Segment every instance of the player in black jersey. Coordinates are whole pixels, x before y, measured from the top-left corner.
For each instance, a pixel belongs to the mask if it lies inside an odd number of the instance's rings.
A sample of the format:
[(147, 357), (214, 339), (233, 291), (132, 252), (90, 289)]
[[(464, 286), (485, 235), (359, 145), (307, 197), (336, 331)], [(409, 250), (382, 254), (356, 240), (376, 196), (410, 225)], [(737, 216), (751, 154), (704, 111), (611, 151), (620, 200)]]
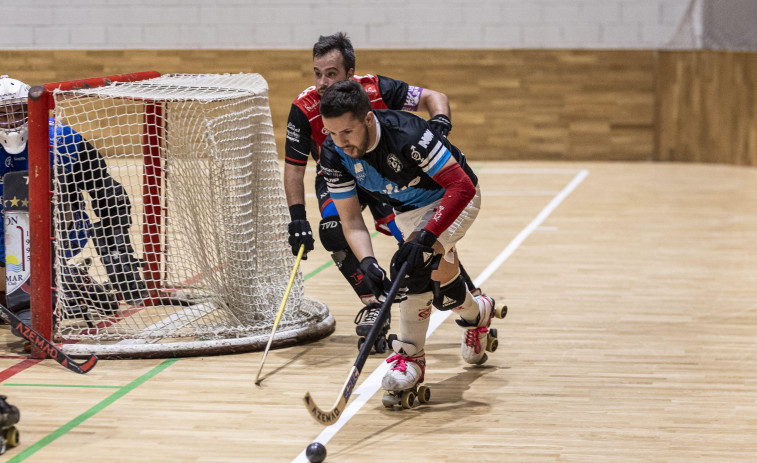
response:
[(357, 194), (360, 187), (390, 203), (395, 211), (395, 220), (405, 240), (392, 259), (391, 269), (394, 274), (406, 261), (410, 266), (404, 282), (407, 288), (407, 298), (400, 303), (400, 332), (392, 347), (396, 354), (387, 360), (393, 364), (381, 382), (385, 390), (395, 393), (416, 388), (423, 380), (425, 369), (424, 343), (433, 304), (441, 310), (453, 310), (460, 318), (456, 321), (463, 329), (461, 352), (466, 363), (481, 364), (487, 360), (486, 350), (496, 349), (496, 331), (489, 331), (492, 316), (505, 316), (500, 310), (495, 311), (493, 300), (486, 295), (473, 296), (461, 275), (455, 245), (464, 235), (478, 214), (481, 196), (477, 178), (468, 165), (462, 152), (432, 129), (426, 121), (410, 113), (388, 110), (372, 110), (366, 93), (358, 83), (346, 81), (334, 84), (323, 94), (321, 112), (328, 137), (322, 146), (321, 163), (331, 196), (341, 217), (344, 236), (357, 257), (366, 282), (377, 295), (387, 290), (390, 284), (374, 256), (370, 235), (363, 220)]
[[(368, 286), (364, 284), (358, 261), (344, 239), (338, 214), (330, 196), (319, 165), (320, 150), (325, 137), (319, 106), (322, 93), (334, 82), (352, 80), (359, 82), (370, 96), (372, 108), (428, 112), (436, 129), (446, 136), (451, 128), (449, 103), (444, 94), (431, 90), (413, 86), (401, 81), (382, 76), (367, 75), (355, 76), (355, 53), (350, 41), (343, 32), (327, 36), (321, 36), (313, 48), (313, 58), (315, 85), (304, 90), (293, 102), (288, 119), (285, 152), (284, 184), (291, 218), (289, 229), (289, 242), (295, 255), (304, 243), (306, 253), (314, 248), (314, 241), (305, 210), (304, 176), (309, 157), (316, 161), (317, 174), (315, 181), (315, 189), (322, 219), (319, 225), (319, 235), (324, 248), (332, 253), (332, 258), (342, 274), (352, 286), (364, 305), (355, 320), (357, 335), (366, 336), (381, 306)], [(363, 191), (358, 191), (360, 205), (369, 207), (374, 219), (376, 229), (401, 241), (401, 235), (394, 222), (394, 214), (391, 206), (370, 196)]]

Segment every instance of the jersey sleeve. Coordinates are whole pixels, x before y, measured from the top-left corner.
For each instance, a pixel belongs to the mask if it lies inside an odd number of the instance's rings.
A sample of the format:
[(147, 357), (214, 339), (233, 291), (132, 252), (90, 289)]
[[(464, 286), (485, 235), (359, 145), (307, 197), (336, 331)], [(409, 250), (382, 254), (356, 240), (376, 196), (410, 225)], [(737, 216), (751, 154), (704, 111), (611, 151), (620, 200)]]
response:
[(420, 96), (422, 92), (422, 88), (409, 85), (402, 81), (393, 79), (379, 75), (378, 78), (380, 95), (389, 109), (396, 110), (417, 111), (420, 100)]
[(452, 154), (445, 144), (436, 133), (429, 128), (427, 124), (423, 120), (423, 124), (418, 124), (418, 130), (415, 132), (421, 134), (410, 139), (414, 141), (408, 144), (404, 147), (405, 155), (417, 163), (424, 173), (430, 177), (434, 177), (441, 169), (450, 158)]
[(312, 144), (310, 124), (306, 116), (299, 107), (293, 104), (291, 107), (287, 123), (286, 139), (285, 144), (285, 163), (302, 166), (307, 164)]
[(357, 189), (356, 182), (354, 177), (341, 162), (340, 156), (334, 144), (326, 142), (322, 145), (320, 161), (322, 173), (326, 180), (329, 193), (332, 199), (342, 199), (351, 197), (357, 195)]

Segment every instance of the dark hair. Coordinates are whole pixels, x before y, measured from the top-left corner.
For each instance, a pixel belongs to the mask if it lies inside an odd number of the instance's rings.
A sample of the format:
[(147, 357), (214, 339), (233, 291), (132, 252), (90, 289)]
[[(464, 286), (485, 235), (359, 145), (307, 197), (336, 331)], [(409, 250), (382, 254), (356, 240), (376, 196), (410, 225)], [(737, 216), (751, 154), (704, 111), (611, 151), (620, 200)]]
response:
[(325, 55), (334, 50), (338, 50), (342, 56), (345, 70), (355, 69), (356, 61), (355, 53), (351, 42), (346, 33), (342, 32), (340, 32), (327, 36), (320, 36), (318, 41), (313, 45), (313, 58), (317, 58)]
[(347, 80), (334, 83), (324, 93), (321, 99), (320, 106), (321, 116), (327, 118), (335, 118), (347, 113), (352, 113), (356, 118), (361, 119), (371, 110), (370, 100), (361, 84), (352, 80)]

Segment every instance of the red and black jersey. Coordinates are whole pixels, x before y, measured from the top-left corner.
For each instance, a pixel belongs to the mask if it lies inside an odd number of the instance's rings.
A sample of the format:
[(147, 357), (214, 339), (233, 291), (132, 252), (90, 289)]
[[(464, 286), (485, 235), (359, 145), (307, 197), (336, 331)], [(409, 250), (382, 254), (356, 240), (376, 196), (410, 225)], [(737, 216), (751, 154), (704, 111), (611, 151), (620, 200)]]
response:
[[(285, 162), (295, 165), (306, 165), (310, 155), (318, 164), (320, 155), (320, 148), (326, 137), (323, 131), (323, 124), (320, 112), (320, 96), (317, 92), (315, 87), (311, 86), (301, 93), (293, 103), (290, 112), (288, 120), (285, 147)], [(369, 97), (373, 109), (390, 109), (414, 111), (418, 109), (422, 88), (411, 86), (404, 82), (382, 76), (366, 75), (364, 76), (354, 76), (353, 80), (361, 83)]]

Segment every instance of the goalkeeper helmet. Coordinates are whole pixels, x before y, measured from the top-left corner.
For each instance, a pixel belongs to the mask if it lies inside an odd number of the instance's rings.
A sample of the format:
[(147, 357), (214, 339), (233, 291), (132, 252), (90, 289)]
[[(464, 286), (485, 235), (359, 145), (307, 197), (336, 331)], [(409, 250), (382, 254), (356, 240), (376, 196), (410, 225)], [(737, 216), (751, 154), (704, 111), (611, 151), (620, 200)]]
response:
[(26, 84), (15, 79), (9, 78), (6, 74), (0, 77), (0, 143), (7, 153), (12, 154), (17, 154), (21, 152), (25, 149), (28, 139), (28, 124), (27, 99), (30, 87)]

